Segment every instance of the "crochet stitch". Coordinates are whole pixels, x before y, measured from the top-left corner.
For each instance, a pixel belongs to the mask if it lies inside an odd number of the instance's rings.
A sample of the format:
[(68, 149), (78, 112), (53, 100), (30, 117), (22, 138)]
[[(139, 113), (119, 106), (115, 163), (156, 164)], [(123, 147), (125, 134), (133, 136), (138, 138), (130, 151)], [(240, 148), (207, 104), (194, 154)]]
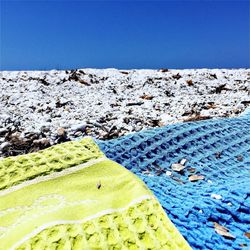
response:
[(106, 158), (91, 138), (86, 138), (79, 142), (69, 142), (52, 147), (39, 152), (21, 156), (7, 158), (0, 161), (0, 174), (1, 178), (0, 187), (0, 250), (15, 249), (23, 250), (62, 249), (85, 249), (190, 249), (188, 244), (168, 218), (157, 200), (140, 179), (118, 164)]
[[(240, 249), (244, 246), (250, 247), (250, 241), (244, 234), (250, 231), (250, 143), (250, 113), (246, 111), (244, 115), (237, 118), (222, 119), (176, 124), (131, 134), (120, 138), (108, 141), (97, 141), (98, 145), (109, 158), (121, 164), (141, 178), (154, 193), (173, 222), (194, 249)], [(216, 233), (213, 222), (216, 222), (229, 229), (230, 233), (235, 236), (235, 239), (228, 239)], [(187, 159), (186, 167), (180, 172), (171, 170), (171, 164), (178, 163), (183, 159)], [(188, 178), (192, 175), (204, 176), (202, 181), (190, 182)]]

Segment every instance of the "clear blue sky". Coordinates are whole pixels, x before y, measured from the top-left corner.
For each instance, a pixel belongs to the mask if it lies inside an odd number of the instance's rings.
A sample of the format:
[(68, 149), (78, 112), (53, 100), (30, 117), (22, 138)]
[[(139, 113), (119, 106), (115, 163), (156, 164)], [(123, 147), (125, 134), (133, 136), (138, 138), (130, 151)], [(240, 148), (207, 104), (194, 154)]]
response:
[(113, 67), (118, 68), (229, 68), (250, 67), (249, 30), (249, 1), (236, 0), (232, 1), (223, 0), (219, 1), (82, 1), (63, 1), (57, 0), (31, 1), (1, 1), (1, 35), (0, 39), (1, 55), (1, 70), (67, 69), (88, 67), (101, 68)]

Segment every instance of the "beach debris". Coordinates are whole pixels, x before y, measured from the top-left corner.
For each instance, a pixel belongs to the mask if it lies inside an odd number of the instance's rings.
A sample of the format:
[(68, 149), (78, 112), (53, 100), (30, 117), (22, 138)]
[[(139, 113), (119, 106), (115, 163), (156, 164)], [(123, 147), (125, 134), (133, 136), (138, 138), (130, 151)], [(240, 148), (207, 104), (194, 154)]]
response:
[(74, 103), (70, 100), (68, 100), (57, 98), (57, 101), (55, 103), (56, 108), (60, 108), (65, 106), (69, 104), (73, 104)]
[(165, 171), (163, 168), (158, 165), (156, 165), (155, 168), (155, 174), (158, 176), (164, 173)]
[(42, 139), (38, 139), (33, 141), (33, 145), (38, 146), (41, 148), (45, 148), (50, 146), (50, 142), (49, 139), (45, 138), (40, 138)]
[(160, 72), (164, 73), (169, 72), (169, 69), (165, 68), (163, 68), (159, 70)]
[(159, 118), (160, 118), (160, 123), (162, 126), (173, 123), (175, 120), (175, 118), (170, 115), (166, 114), (161, 114)]
[[(70, 140), (68, 137), (66, 129), (62, 127), (61, 127), (57, 129), (56, 142), (56, 143), (60, 143), (65, 142)], [(76, 131), (75, 135), (77, 133)]]
[(215, 156), (217, 159), (221, 158), (221, 154), (223, 154), (221, 152), (217, 152), (216, 151)]
[(153, 172), (149, 171), (151, 170), (149, 169), (142, 171), (142, 174), (146, 175), (150, 177), (151, 175), (151, 177), (155, 175), (151, 173)]
[(215, 78), (213, 79), (217, 79), (217, 75), (215, 74), (210, 73), (210, 77)]
[(242, 243), (238, 245), (243, 248), (243, 247), (247, 247), (247, 244), (246, 243)]
[(85, 132), (87, 127), (87, 123), (83, 122), (83, 123), (76, 124), (72, 126), (71, 125), (71, 129), (70, 127), (71, 131), (76, 132), (80, 131), (81, 132)]
[(222, 91), (223, 90), (228, 90), (228, 88), (226, 88), (226, 84), (223, 84), (215, 88), (215, 92), (216, 94), (220, 94)]
[(0, 146), (0, 150), (3, 151), (5, 150), (11, 146), (11, 143), (7, 142), (3, 142)]
[(236, 157), (238, 161), (243, 161), (243, 156), (241, 155), (239, 155)]
[(63, 128), (61, 127), (57, 129), (57, 135), (61, 137), (65, 136), (66, 132), (67, 131)]
[(171, 176), (172, 179), (181, 184), (185, 184), (186, 183), (179, 178), (175, 176)]
[(122, 74), (128, 75), (130, 73), (126, 71), (120, 71), (121, 75)]
[(226, 227), (222, 226), (216, 222), (213, 222), (215, 231), (219, 234), (226, 238), (234, 240), (232, 239), (235, 239), (235, 236), (232, 235)]
[(84, 80), (80, 79), (79, 78), (78, 82), (87, 86), (88, 86), (92, 85), (88, 82)]
[(188, 167), (190, 168), (187, 168), (187, 172), (188, 170), (191, 174), (192, 173), (196, 172), (196, 168), (192, 167)]
[(186, 83), (189, 85), (187, 86), (192, 86), (193, 85), (193, 81), (190, 79), (191, 80), (186, 80)]
[(178, 73), (176, 75), (172, 75), (172, 79), (173, 78), (177, 80), (178, 80), (183, 77)]
[(143, 173), (141, 174), (148, 175), (151, 173), (148, 169), (141, 172)]
[(188, 176), (190, 177), (188, 178), (190, 182), (195, 182), (196, 181), (205, 179), (206, 178), (202, 175), (190, 175), (192, 176)]
[(139, 106), (145, 103), (143, 102), (129, 102), (125, 105), (128, 106)]
[(245, 232), (244, 235), (245, 236), (249, 239), (250, 239), (250, 232)]
[(154, 96), (143, 94), (145, 95), (140, 96), (141, 99), (147, 100), (151, 100), (155, 97)]
[(172, 174), (172, 172), (170, 171), (166, 171), (166, 175), (169, 176), (173, 175)]
[(99, 189), (100, 189), (102, 185), (101, 186), (101, 181), (99, 181), (96, 186), (98, 190)]
[(185, 166), (179, 163), (175, 163), (171, 165), (171, 168), (173, 171), (180, 172), (184, 169), (185, 169)]
[(187, 162), (187, 159), (182, 159), (180, 162), (180, 164), (184, 166)]
[[(36, 151), (48, 146), (71, 140), (87, 135), (103, 140), (110, 139), (142, 130), (171, 124), (183, 121), (196, 121), (219, 117), (230, 117), (238, 115), (250, 106), (249, 93), (249, 69), (230, 69), (226, 70), (212, 69), (171, 70), (163, 68), (159, 70), (128, 70), (106, 69), (83, 69), (40, 71), (2, 71), (0, 75), (0, 111), (0, 147), (0, 157), (4, 157), (18, 155)], [(49, 143), (32, 143), (43, 138), (49, 139)], [(97, 123), (89, 123), (90, 119)], [(66, 129), (59, 132), (58, 128)]]
[(214, 109), (218, 106), (213, 102), (208, 102), (207, 107), (209, 109)]
[(209, 116), (208, 116), (196, 114), (194, 115), (189, 117), (183, 120), (183, 122), (187, 122), (198, 121), (210, 119), (213, 117)]

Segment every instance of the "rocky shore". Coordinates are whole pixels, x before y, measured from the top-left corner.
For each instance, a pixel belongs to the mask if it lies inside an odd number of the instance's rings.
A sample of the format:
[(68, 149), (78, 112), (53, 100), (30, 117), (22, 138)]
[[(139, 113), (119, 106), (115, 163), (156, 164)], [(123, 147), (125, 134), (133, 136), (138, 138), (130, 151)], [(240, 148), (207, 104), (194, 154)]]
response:
[(61, 71), (0, 71), (0, 157), (4, 157), (32, 152), (69, 140), (74, 140), (86, 135), (101, 139), (110, 139), (134, 132), (149, 128), (162, 126), (178, 122), (184, 122), (208, 119), (219, 117), (230, 117), (237, 116), (250, 105), (250, 69), (202, 69), (170, 70), (166, 69), (154, 70), (128, 70), (106, 69), (80, 69)]

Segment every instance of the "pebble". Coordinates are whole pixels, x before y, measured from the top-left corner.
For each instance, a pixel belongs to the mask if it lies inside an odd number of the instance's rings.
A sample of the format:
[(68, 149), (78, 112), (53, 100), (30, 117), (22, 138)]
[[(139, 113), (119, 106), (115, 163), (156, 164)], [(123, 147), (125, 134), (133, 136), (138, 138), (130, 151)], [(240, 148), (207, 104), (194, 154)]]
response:
[[(13, 154), (8, 150), (0, 153), (0, 157), (26, 153), (32, 150), (36, 150), (68, 140), (74, 140), (87, 134), (99, 139), (109, 139), (146, 129), (176, 123), (198, 115), (206, 117), (230, 117), (237, 116), (250, 106), (249, 97), (250, 90), (249, 69), (192, 69), (176, 70), (172, 69), (154, 70), (130, 70), (122, 71), (115, 69), (78, 69), (80, 70), (26, 71), (2, 71), (0, 75), (0, 103), (0, 145), (9, 142), (5, 135), (19, 131), (23, 135), (15, 142)], [(43, 141), (35, 144), (35, 148), (31, 147), (33, 140), (39, 140), (46, 137), (50, 143)], [(22, 143), (21, 147), (18, 143), (19, 139)], [(58, 132), (59, 128), (65, 129)]]
[(242, 103), (238, 103), (236, 106), (236, 110), (237, 109), (241, 110), (244, 109), (244, 105)]
[(8, 131), (8, 129), (6, 128), (0, 128), (0, 136), (4, 136)]
[(211, 116), (211, 111), (209, 110), (202, 110), (200, 113), (201, 116)]
[(170, 115), (165, 114), (161, 114), (163, 115), (160, 115), (160, 120), (163, 125), (166, 125), (171, 123), (175, 121), (175, 118)]
[(80, 132), (85, 132), (87, 125), (86, 123), (82, 123), (78, 124), (71, 126), (71, 131), (75, 132), (82, 131)]
[(49, 146), (50, 144), (49, 140), (46, 138), (41, 138), (43, 139), (38, 139), (33, 141), (33, 144), (37, 145), (41, 144), (39, 145), (45, 146)]
[(0, 146), (0, 150), (3, 151), (8, 147), (12, 145), (8, 142), (3, 142)]
[(57, 135), (60, 136), (65, 136), (66, 132), (66, 130), (65, 129), (61, 127), (62, 128), (58, 128), (57, 131)]

